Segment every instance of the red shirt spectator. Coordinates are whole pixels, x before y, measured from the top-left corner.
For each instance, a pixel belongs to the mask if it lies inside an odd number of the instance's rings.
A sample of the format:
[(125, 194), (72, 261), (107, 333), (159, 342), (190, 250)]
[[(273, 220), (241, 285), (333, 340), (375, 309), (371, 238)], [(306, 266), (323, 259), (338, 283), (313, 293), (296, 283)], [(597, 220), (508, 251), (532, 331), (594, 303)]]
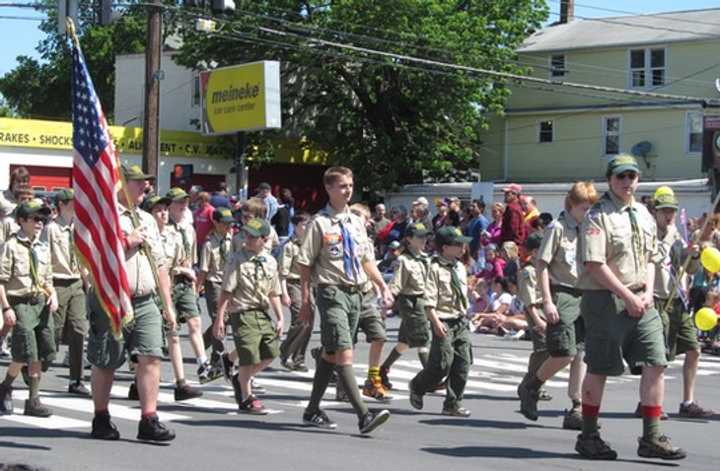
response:
[(209, 203), (210, 197), (209, 193), (205, 192), (201, 192), (198, 197), (199, 205), (193, 214), (193, 219), (197, 237), (198, 250), (201, 248), (210, 233), (214, 228), (212, 217), (215, 208)]
[(501, 231), (501, 242), (512, 241), (520, 247), (524, 246), (525, 241), (527, 237), (527, 227), (525, 223), (525, 214), (519, 202), (519, 197), (523, 188), (517, 184), (511, 184), (504, 188), (506, 207), (503, 216)]

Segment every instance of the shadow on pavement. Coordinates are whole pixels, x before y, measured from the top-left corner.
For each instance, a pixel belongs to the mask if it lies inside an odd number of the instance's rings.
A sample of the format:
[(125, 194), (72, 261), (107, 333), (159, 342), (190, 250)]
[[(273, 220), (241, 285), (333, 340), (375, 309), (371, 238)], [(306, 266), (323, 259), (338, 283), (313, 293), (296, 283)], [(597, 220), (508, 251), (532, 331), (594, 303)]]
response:
[[(37, 450), (48, 451), (52, 450), (52, 447), (37, 445), (20, 443), (7, 441), (0, 441), (0, 448), (13, 448), (18, 449)], [(0, 467), (2, 466), (0, 463)]]
[(193, 427), (231, 427), (253, 429), (257, 430), (278, 431), (299, 432), (304, 433), (353, 436), (353, 434), (315, 428), (311, 427), (295, 422), (275, 422), (256, 420), (230, 419), (226, 419), (220, 420), (177, 420), (172, 422), (176, 424), (181, 424)]
[(466, 427), (488, 428), (505, 429), (511, 430), (516, 429), (538, 428), (543, 429), (560, 429), (560, 427), (550, 427), (522, 422), (517, 422), (477, 419), (451, 418), (441, 418), (437, 419), (431, 419), (418, 421), (421, 423), (429, 425), (459, 426)]

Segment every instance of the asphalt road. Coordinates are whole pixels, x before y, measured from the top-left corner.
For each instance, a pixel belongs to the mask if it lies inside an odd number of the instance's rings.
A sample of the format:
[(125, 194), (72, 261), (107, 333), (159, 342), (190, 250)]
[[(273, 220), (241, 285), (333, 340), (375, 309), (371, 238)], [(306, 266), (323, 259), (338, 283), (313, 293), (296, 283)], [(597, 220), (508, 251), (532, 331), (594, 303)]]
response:
[[(273, 414), (263, 417), (236, 414), (231, 387), (222, 380), (203, 386), (205, 397), (182, 403), (173, 402), (170, 364), (164, 361), (159, 415), (177, 431), (177, 439), (167, 446), (136, 442), (138, 404), (125, 398), (131, 376), (124, 368), (118, 375), (110, 409), (123, 437), (120, 442), (104, 442), (88, 439), (93, 406), (90, 400), (67, 396), (67, 368), (55, 365), (43, 381), (43, 401), (54, 409), (55, 415), (48, 419), (27, 418), (19, 414), (0, 418), (0, 464), (21, 463), (51, 470), (183, 470), (187, 469), (324, 470), (410, 469), (414, 470), (471, 470), (580, 469), (647, 469), (657, 465), (699, 470), (720, 470), (719, 415), (704, 421), (683, 420), (675, 417), (681, 393), (682, 373), (679, 361), (667, 371), (665, 407), (672, 419), (662, 425), (675, 444), (688, 450), (688, 459), (670, 464), (637, 457), (636, 440), (641, 431), (641, 421), (632, 415), (638, 399), (638, 377), (616, 377), (608, 385), (601, 413), (602, 433), (619, 453), (619, 460), (611, 465), (580, 460), (573, 450), (576, 432), (561, 429), (564, 408), (568, 406), (566, 395), (566, 374), (562, 374), (547, 385), (553, 401), (540, 403), (542, 410), (539, 422), (528, 422), (519, 413), (515, 390), (527, 365), (531, 343), (474, 334), (474, 365), (464, 404), (473, 413), (470, 419), (450, 418), (440, 415), (442, 396), (426, 396), (424, 411), (412, 410), (407, 399), (407, 383), (420, 368), (414, 352), (403, 356), (391, 374), (398, 390), (388, 408), (392, 413), (391, 421), (369, 438), (358, 435), (357, 420), (349, 405), (334, 402), (334, 389), (327, 391), (325, 408), (338, 425), (336, 432), (303, 427), (300, 417), (311, 387), (312, 373), (300, 374), (283, 370), (277, 361), (257, 379), (269, 392), (261, 398)], [(720, 357), (704, 357), (698, 378), (697, 399), (704, 405), (720, 409)], [(358, 347), (356, 374), (360, 380), (366, 373), (367, 345), (363, 343)], [(22, 409), (22, 398), (27, 394), (18, 380), (14, 407)], [(391, 342), (396, 340), (398, 320), (387, 320)], [(186, 357), (187, 378), (194, 379), (194, 359)], [(383, 405), (368, 399), (371, 408), (379, 408)], [(0, 374), (4, 375), (6, 362), (1, 362)], [(319, 340), (315, 332), (313, 345)]]

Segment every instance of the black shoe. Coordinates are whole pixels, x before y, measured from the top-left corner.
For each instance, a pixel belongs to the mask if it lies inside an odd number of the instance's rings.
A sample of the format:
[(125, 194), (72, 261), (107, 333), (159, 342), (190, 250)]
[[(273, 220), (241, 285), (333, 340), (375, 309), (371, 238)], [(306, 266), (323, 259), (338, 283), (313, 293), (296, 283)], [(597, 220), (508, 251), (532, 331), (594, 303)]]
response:
[(201, 384), (205, 384), (213, 381), (223, 376), (222, 366), (218, 364), (211, 364), (210, 362), (206, 362), (199, 366), (197, 373), (198, 379)]
[(408, 385), (409, 389), (409, 401), (412, 407), (419, 410), (423, 410), (423, 395), (415, 390), (411, 381)]
[(638, 447), (637, 454), (642, 457), (647, 458), (659, 458), (665, 460), (678, 460), (686, 458), (686, 453), (683, 449), (674, 447), (672, 446), (668, 437), (661, 435), (663, 436), (649, 438), (641, 437), (638, 440)]
[(295, 369), (295, 364), (292, 359), (287, 358), (285, 357), (286, 358), (281, 358), (281, 362), (280, 360), (282, 366), (289, 371), (294, 371)]
[(136, 383), (134, 381), (132, 384), (131, 382), (128, 392), (128, 400), (132, 400), (137, 401), (139, 400), (139, 395)]
[(520, 395), (520, 410), (523, 416), (532, 421), (537, 421), (538, 419), (537, 405), (538, 399), (538, 391), (530, 389), (526, 384), (517, 389)]
[(390, 412), (387, 410), (382, 410), (378, 412), (368, 412), (364, 417), (360, 419), (358, 424), (359, 428), (361, 434), (368, 434), (383, 425), (390, 417)]
[(12, 387), (6, 387), (0, 384), (0, 416), (5, 415), (9, 415), (13, 414), (12, 389)]
[(198, 389), (193, 387), (186, 383), (182, 383), (184, 384), (175, 387), (174, 394), (175, 401), (180, 401), (192, 399), (200, 397), (203, 395), (203, 392)]
[(137, 439), (151, 441), (172, 441), (175, 437), (175, 432), (168, 428), (164, 424), (160, 423), (159, 418), (156, 416), (142, 418), (139, 423)]
[(324, 429), (337, 429), (337, 424), (331, 420), (323, 410), (319, 409), (313, 413), (304, 412), (303, 417), (303, 423), (306, 425)]
[(566, 411), (563, 421), (562, 428), (568, 430), (582, 430), (582, 425), (583, 421), (580, 409), (576, 408), (571, 409)]
[(39, 398), (37, 397), (33, 399), (29, 399), (25, 401), (24, 415), (34, 417), (46, 418), (52, 416), (52, 410), (47, 407), (40, 402)]
[(90, 392), (80, 380), (73, 382), (69, 384), (68, 389), (68, 393), (84, 397), (90, 397)]
[(458, 417), (467, 418), (471, 416), (471, 411), (462, 407), (451, 409), (442, 409), (442, 415), (454, 417)]
[(94, 417), (92, 423), (91, 437), (97, 439), (114, 441), (120, 439), (120, 435), (115, 424), (110, 419), (110, 414), (101, 414)]

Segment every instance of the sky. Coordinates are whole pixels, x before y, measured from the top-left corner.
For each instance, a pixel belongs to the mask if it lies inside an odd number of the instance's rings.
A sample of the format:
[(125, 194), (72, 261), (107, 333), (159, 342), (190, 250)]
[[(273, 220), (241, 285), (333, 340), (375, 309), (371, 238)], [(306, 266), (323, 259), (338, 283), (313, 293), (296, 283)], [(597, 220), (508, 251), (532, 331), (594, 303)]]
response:
[[(19, 55), (27, 55), (38, 58), (38, 54), (35, 48), (42, 37), (42, 33), (38, 28), (39, 22), (24, 20), (2, 18), (9, 16), (15, 16), (41, 18), (44, 14), (31, 9), (24, 9), (0, 7), (0, 76), (13, 69), (17, 63), (15, 58)], [(597, 17), (620, 16), (621, 14), (590, 8), (591, 6), (639, 13), (653, 13), (667, 11), (720, 7), (720, 0), (684, 0), (681, 8), (676, 0), (580, 0), (576, 2), (575, 14), (584, 17)], [(547, 0), (551, 11), (557, 13), (559, 9), (559, 0)], [(557, 21), (557, 15), (550, 15), (549, 22)], [(34, 3), (27, 0), (15, 0), (14, 3)]]

